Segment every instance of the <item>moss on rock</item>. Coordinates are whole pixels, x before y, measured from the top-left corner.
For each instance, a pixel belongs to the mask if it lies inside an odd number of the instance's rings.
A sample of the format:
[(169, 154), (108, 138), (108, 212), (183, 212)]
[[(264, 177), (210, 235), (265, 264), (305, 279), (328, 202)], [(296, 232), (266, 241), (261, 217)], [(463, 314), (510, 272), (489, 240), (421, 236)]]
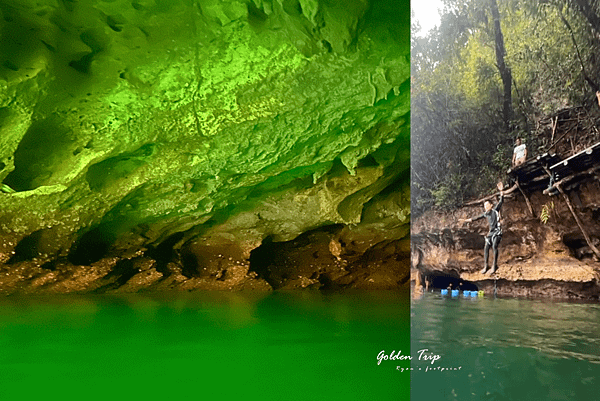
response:
[[(343, 3), (311, 0), (192, 1), (126, 0), (77, 2), (18, 0), (0, 3), (0, 182), (0, 253), (4, 261), (19, 253), (21, 263), (54, 263), (65, 258), (73, 265), (92, 265), (110, 257), (124, 258), (155, 249), (178, 234), (182, 236), (175, 248), (210, 232), (232, 232), (246, 254), (268, 236), (288, 240), (324, 224), (360, 224), (364, 206), (405, 172), (408, 166), (409, 108), (409, 2), (355, 0)], [(44, 242), (26, 251), (16, 251), (35, 241), (38, 235)]]

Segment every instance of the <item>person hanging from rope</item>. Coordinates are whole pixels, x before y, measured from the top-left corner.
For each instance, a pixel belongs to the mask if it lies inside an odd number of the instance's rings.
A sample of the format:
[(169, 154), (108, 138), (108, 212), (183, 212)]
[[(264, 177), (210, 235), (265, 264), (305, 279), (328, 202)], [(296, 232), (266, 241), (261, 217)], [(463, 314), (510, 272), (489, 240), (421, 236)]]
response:
[(492, 248), (494, 254), (493, 265), (490, 274), (497, 272), (497, 263), (499, 251), (498, 247), (502, 237), (502, 229), (500, 223), (500, 210), (503, 203), (504, 190), (503, 182), (498, 182), (497, 187), (500, 192), (500, 198), (498, 202), (494, 207), (490, 201), (484, 201), (484, 213), (474, 218), (470, 218), (465, 220), (461, 219), (461, 222), (467, 222), (469, 223), (483, 218), (487, 219), (489, 226), (489, 231), (485, 238), (484, 257), (484, 267), (481, 273), (483, 274), (487, 272), (488, 268), (489, 249)]

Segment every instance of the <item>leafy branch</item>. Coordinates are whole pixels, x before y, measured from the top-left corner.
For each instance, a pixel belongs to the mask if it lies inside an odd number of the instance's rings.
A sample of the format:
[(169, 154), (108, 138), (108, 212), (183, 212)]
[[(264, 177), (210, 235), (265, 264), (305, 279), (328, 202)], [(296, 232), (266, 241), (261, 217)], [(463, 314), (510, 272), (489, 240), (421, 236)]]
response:
[(546, 224), (548, 221), (550, 216), (550, 212), (552, 212), (553, 211), (555, 206), (553, 201), (550, 201), (543, 206), (540, 215), (540, 219), (543, 224)]

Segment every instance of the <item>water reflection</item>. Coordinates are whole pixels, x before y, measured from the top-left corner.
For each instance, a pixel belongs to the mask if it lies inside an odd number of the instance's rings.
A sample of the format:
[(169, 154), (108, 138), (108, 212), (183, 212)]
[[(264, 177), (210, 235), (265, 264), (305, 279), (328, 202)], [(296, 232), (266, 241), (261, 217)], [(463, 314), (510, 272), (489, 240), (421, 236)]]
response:
[(399, 377), (391, 367), (385, 369), (377, 366), (376, 355), (383, 348), (408, 348), (410, 331), (408, 293), (364, 293), (328, 294), (306, 292), (292, 293), (201, 293), (30, 297), (0, 298), (0, 399), (28, 399), (47, 395), (48, 388), (67, 388), (80, 395), (94, 388), (109, 399), (115, 386), (131, 396), (157, 398), (159, 383), (177, 383), (173, 386), (165, 386), (162, 395), (172, 398), (197, 398), (199, 393), (210, 398), (229, 399), (239, 396), (238, 389), (244, 387), (246, 395), (252, 398), (268, 394), (278, 394), (278, 399), (331, 399), (362, 400), (366, 394), (381, 400), (398, 398), (397, 393), (408, 395), (409, 375)]
[[(505, 400), (514, 399), (555, 399), (559, 400), (594, 398), (600, 372), (600, 308), (598, 304), (557, 302), (521, 299), (469, 298), (449, 298), (436, 294), (428, 293), (418, 299), (413, 299), (411, 309), (411, 341), (413, 349), (429, 348), (442, 355), (444, 362), (463, 367), (459, 374), (438, 376), (433, 387), (422, 389), (420, 384), (431, 378), (413, 373), (413, 395), (420, 397), (426, 395), (442, 395), (442, 399), (484, 399)], [(537, 387), (537, 392), (529, 389)]]
[(600, 363), (600, 307), (595, 304), (586, 304), (551, 302), (537, 300), (476, 298), (472, 299), (449, 299), (430, 294), (425, 298), (413, 304), (413, 331), (419, 331), (417, 341), (430, 344), (451, 342), (460, 347), (488, 347), (493, 346), (522, 347), (535, 349), (554, 357), (567, 357), (582, 358), (595, 363)]

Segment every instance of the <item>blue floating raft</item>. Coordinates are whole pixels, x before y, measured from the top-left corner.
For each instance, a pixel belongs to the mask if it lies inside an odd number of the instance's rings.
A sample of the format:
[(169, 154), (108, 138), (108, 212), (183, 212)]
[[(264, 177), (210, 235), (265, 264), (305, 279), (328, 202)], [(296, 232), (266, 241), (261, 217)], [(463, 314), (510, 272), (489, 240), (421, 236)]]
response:
[[(462, 295), (466, 298), (484, 297), (484, 292), (483, 290), (475, 291), (464, 290)], [(441, 289), (441, 295), (443, 296), (447, 296), (450, 292), (452, 297), (458, 297), (460, 294), (460, 290), (455, 290)]]
[[(466, 298), (476, 298), (478, 297), (483, 298), (483, 290), (476, 291), (472, 291), (464, 290), (462, 295)], [(447, 295), (451, 293), (453, 297), (458, 297), (460, 294), (460, 290), (454, 290), (442, 289), (441, 292), (442, 295)]]

